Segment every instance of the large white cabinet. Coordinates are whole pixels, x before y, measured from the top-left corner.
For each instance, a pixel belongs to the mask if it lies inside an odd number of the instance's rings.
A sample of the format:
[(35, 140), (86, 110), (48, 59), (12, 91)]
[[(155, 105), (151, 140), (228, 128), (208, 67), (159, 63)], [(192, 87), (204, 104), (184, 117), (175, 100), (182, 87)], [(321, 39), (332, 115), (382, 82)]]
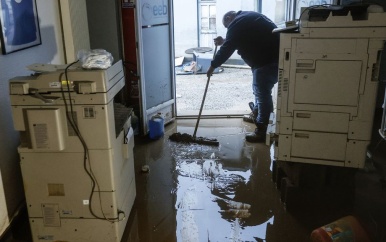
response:
[(18, 77), (10, 80), (10, 96), (15, 130), (20, 132), (21, 143), (18, 149), (20, 156), (20, 162), (33, 241), (64, 241), (91, 242), (120, 241), (136, 196), (133, 152), (134, 138), (131, 126), (131, 110), (113, 100), (124, 86), (123, 62), (119, 61), (106, 70), (86, 70), (78, 68), (66, 70), (54, 67), (52, 71), (26, 77)]
[(373, 13), (365, 9), (359, 16), (354, 16), (352, 12), (358, 13), (358, 9), (348, 9), (336, 11), (325, 9), (308, 9), (302, 14), (302, 18), (299, 24), (299, 32), (281, 33), (280, 46), (278, 96), (273, 121), (270, 129), (277, 137), (275, 148), (275, 159), (282, 161), (360, 168), (364, 166), (367, 148), (371, 140), (373, 120), (377, 93), (380, 58), (386, 39), (386, 13)]

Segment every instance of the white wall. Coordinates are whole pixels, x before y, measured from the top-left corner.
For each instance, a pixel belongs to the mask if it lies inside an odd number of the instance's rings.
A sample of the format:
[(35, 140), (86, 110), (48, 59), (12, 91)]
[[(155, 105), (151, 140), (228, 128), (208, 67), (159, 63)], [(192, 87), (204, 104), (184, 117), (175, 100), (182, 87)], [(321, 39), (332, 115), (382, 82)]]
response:
[(225, 39), (226, 33), (226, 28), (223, 26), (222, 21), (224, 14), (230, 11), (236, 11), (236, 12), (241, 10), (246, 11), (256, 11), (256, 5), (255, 0), (251, 0), (233, 1), (221, 0), (225, 2), (221, 4), (221, 1), (217, 1), (217, 17), (216, 21), (217, 25), (217, 29), (218, 35), (223, 36)]
[[(186, 55), (184, 51), (190, 48), (198, 47), (198, 21), (198, 17), (197, 0), (174, 0), (174, 23), (175, 45), (175, 57), (181, 56), (192, 57), (191, 55)], [(225, 37), (226, 33), (226, 30), (222, 24), (223, 15), (227, 12), (232, 10), (236, 11), (243, 10), (256, 11), (257, 7), (256, 0), (243, 0), (237, 1), (221, 0), (217, 0), (216, 8), (217, 8), (216, 22), (217, 26), (217, 32), (219, 36)], [(240, 56), (236, 53), (230, 58), (236, 59), (240, 59)]]
[(177, 57), (181, 56), (185, 56), (185, 50), (196, 47), (198, 47), (197, 22), (197, 0), (174, 0), (174, 27), (175, 49), (175, 56)]
[(42, 42), (42, 45), (33, 47), (6, 55), (0, 54), (0, 151), (0, 236), (9, 225), (8, 221), (13, 215), (18, 206), (23, 202), (24, 196), (20, 171), (17, 149), (19, 142), (18, 137), (18, 133), (14, 131), (11, 113), (8, 89), (9, 91), (8, 80), (13, 77), (32, 74), (24, 67), (33, 63), (41, 63), (64, 64), (64, 52), (63, 48), (59, 14), (59, 6), (58, 1), (46, 0), (37, 0), (37, 4)]
[[(87, 12), (88, 30), (89, 28), (90, 49), (104, 49), (112, 54), (114, 61), (122, 60), (122, 43), (121, 32), (120, 15), (116, 12), (120, 10), (119, 2), (115, 0), (86, 0)], [(73, 0), (78, 1), (80, 0)]]
[(90, 43), (88, 26), (87, 13), (87, 9), (86, 0), (59, 0), (61, 8), (62, 24), (64, 36), (64, 43), (65, 49), (66, 63), (70, 63), (77, 60), (77, 54), (79, 50), (86, 49), (90, 49)]

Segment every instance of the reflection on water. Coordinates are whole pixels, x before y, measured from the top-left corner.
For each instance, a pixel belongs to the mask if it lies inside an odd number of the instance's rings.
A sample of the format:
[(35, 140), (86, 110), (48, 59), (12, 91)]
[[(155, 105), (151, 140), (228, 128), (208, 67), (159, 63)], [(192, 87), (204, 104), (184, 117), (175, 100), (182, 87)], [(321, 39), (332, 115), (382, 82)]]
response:
[(254, 241), (265, 240), (268, 224), (273, 224), (274, 218), (268, 195), (264, 190), (270, 178), (270, 161), (268, 152), (259, 154), (255, 146), (247, 146), (243, 140), (242, 133), (219, 138), (221, 145), (217, 147), (194, 145), (187, 145), (170, 142), (170, 146), (175, 165), (176, 190), (175, 188), (176, 200), (175, 207), (177, 211), (176, 217), (177, 227), (177, 241)]
[[(140, 242), (209, 241), (267, 241), (271, 242), (294, 241), (308, 241), (311, 227), (309, 221), (301, 222), (295, 217), (286, 212), (280, 198), (280, 194), (271, 178), (271, 165), (270, 148), (264, 144), (252, 144), (245, 142), (245, 132), (254, 130), (252, 126), (246, 130), (246, 124), (238, 119), (216, 119), (212, 120), (202, 120), (197, 136), (214, 137), (219, 140), (221, 146), (217, 147), (198, 145), (188, 145), (169, 141), (168, 136), (175, 132), (188, 133), (193, 133), (195, 122), (191, 120), (179, 120), (178, 125), (165, 126), (165, 138), (151, 141), (136, 138), (135, 149), (135, 157), (137, 194), (135, 203), (129, 219), (131, 222), (134, 213), (138, 215), (138, 229), (129, 225), (125, 237), (121, 242), (130, 242), (139, 240), (124, 239), (137, 231)], [(151, 171), (147, 173), (141, 172), (142, 165), (149, 165)], [(314, 220), (315, 214), (309, 216)]]

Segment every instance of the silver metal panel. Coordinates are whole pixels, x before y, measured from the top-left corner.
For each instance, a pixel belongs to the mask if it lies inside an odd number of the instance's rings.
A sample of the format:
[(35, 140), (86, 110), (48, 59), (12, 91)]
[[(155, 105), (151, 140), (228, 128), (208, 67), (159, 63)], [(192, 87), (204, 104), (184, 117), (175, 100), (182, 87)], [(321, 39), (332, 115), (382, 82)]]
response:
[(169, 44), (170, 40), (168, 32), (169, 27), (168, 25), (159, 26), (143, 29), (143, 53), (145, 73), (144, 73), (146, 97), (146, 109), (150, 108), (167, 101), (173, 98), (172, 94), (171, 75), (170, 65), (172, 65), (171, 60), (171, 53)]
[[(148, 130), (148, 119), (155, 113), (161, 112), (161, 115), (171, 120), (175, 117), (175, 84), (174, 61), (174, 46), (173, 23), (173, 8), (172, 0), (158, 0), (154, 1), (146, 0), (138, 0), (136, 9), (137, 25), (137, 37), (138, 45), (140, 78), (141, 108), (142, 128), (143, 134), (147, 134)], [(166, 109), (172, 111), (167, 113), (162, 113), (161, 109)], [(170, 106), (168, 109), (166, 106)]]

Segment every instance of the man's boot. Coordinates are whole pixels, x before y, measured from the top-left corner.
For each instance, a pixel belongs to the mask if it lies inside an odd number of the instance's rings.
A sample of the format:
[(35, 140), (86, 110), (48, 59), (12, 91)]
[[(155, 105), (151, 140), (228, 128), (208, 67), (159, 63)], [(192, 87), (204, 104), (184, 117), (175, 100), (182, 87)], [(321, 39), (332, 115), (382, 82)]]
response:
[(246, 141), (253, 143), (256, 143), (265, 142), (266, 136), (267, 126), (268, 125), (259, 123), (258, 122), (257, 127), (254, 132), (246, 134)]
[(251, 113), (243, 116), (243, 121), (251, 123), (255, 123), (256, 121), (256, 119), (258, 115), (258, 109), (255, 109), (254, 111), (254, 104), (253, 102), (249, 102), (249, 106), (251, 110)]

